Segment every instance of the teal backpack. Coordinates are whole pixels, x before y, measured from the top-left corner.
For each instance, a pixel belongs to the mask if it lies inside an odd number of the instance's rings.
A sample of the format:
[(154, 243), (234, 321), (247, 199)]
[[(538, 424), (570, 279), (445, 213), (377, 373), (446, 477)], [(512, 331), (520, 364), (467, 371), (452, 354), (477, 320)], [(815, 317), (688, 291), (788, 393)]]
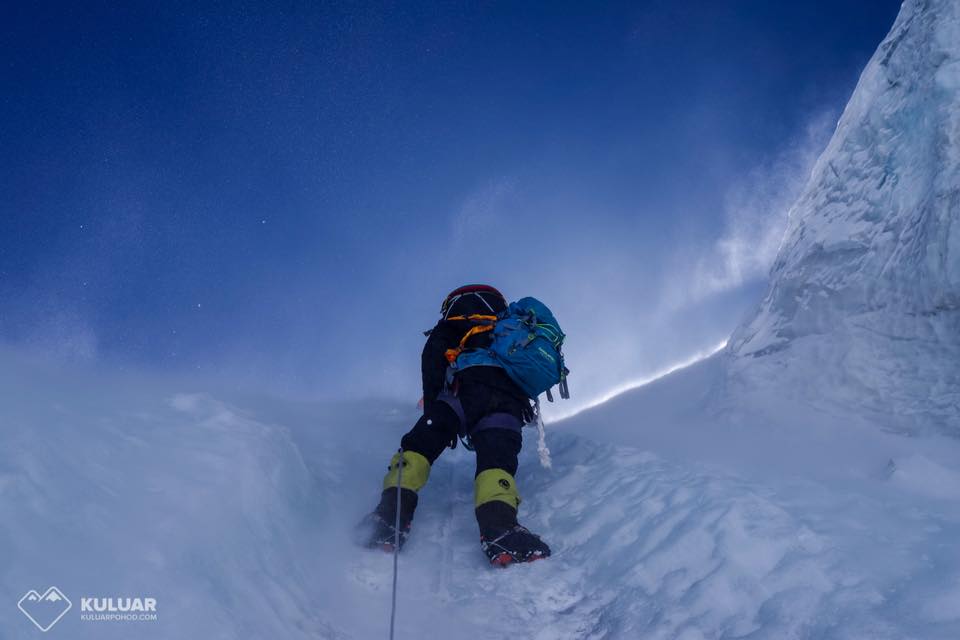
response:
[(533, 400), (545, 392), (549, 401), (554, 401), (550, 389), (559, 384), (560, 398), (569, 399), (567, 383), (568, 370), (565, 365), (561, 349), (565, 336), (550, 309), (536, 298), (526, 297), (509, 305), (507, 309), (496, 316), (474, 316), (470, 318), (479, 324), (478, 329), (492, 332), (492, 341), (489, 347), (482, 349), (453, 350), (448, 356), (451, 361), (450, 374), (474, 366), (497, 366), (503, 368), (513, 381)]

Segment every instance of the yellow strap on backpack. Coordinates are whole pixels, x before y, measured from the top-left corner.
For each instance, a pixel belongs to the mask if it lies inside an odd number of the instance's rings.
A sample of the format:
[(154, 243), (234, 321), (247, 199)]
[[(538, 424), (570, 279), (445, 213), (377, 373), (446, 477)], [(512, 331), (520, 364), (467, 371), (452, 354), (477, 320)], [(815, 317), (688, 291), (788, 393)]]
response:
[(466, 320), (479, 323), (469, 329), (461, 339), (458, 347), (449, 349), (445, 353), (445, 357), (450, 364), (453, 364), (464, 349), (467, 342), (470, 338), (481, 333), (492, 331), (498, 318), (492, 315), (473, 314), (469, 316), (455, 316), (447, 318), (447, 320)]

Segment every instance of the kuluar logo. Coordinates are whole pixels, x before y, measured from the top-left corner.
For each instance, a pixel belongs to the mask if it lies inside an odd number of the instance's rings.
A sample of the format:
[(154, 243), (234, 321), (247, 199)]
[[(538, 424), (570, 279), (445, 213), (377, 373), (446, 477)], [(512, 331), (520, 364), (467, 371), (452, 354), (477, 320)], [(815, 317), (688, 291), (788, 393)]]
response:
[(49, 631), (72, 607), (72, 602), (56, 587), (51, 585), (43, 595), (34, 590), (29, 591), (18, 601), (18, 607), (35, 626), (43, 632)]

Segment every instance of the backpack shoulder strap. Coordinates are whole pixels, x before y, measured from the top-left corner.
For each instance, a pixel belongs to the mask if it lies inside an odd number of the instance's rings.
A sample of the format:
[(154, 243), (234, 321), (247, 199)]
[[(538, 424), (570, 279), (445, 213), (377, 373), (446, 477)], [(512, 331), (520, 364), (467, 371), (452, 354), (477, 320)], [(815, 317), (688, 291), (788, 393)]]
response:
[(448, 321), (453, 320), (466, 320), (473, 324), (461, 339), (457, 347), (449, 349), (445, 352), (445, 356), (450, 364), (453, 364), (465, 348), (467, 341), (472, 337), (481, 333), (492, 331), (498, 319), (495, 315), (472, 314), (468, 316), (456, 316), (447, 318)]

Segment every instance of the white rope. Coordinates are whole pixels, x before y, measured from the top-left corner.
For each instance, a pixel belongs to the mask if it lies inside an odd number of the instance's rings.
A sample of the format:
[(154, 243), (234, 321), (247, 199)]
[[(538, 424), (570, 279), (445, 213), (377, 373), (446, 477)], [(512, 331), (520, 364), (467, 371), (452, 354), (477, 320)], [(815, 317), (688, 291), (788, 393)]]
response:
[(545, 428), (540, 408), (539, 399), (537, 399), (536, 404), (538, 439), (537, 450), (541, 466), (546, 469), (552, 468), (552, 463), (550, 451), (545, 440)]
[(402, 476), (405, 459), (403, 455), (402, 446), (399, 450), (400, 455), (398, 464), (397, 496), (395, 525), (394, 544), (393, 574), (392, 602), (390, 624), (390, 640), (394, 640), (398, 573), (398, 561), (400, 545), (400, 522), (401, 506)]

